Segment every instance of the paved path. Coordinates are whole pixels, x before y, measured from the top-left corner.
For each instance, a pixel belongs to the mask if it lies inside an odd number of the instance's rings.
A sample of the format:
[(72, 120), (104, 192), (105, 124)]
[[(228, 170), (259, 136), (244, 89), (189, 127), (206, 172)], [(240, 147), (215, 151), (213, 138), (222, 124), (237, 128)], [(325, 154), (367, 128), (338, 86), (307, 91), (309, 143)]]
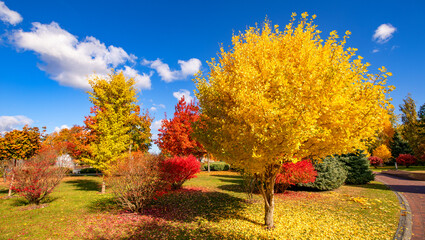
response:
[(425, 181), (410, 180), (404, 179), (394, 176), (378, 173), (376, 176), (376, 180), (383, 182), (389, 186), (392, 190), (401, 193), (405, 197), (407, 201), (410, 206), (412, 213), (413, 224), (412, 229), (412, 240), (425, 240)]

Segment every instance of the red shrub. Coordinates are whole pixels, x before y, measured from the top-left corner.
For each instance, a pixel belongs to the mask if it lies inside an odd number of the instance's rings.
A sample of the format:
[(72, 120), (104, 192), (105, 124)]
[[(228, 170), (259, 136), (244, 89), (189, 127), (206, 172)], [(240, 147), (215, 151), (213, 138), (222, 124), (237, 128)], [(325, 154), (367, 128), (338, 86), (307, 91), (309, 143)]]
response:
[(371, 166), (374, 166), (376, 169), (379, 165), (383, 164), (383, 160), (381, 158), (374, 156), (372, 156), (368, 158), (369, 161)]
[(173, 189), (179, 189), (186, 180), (197, 177), (194, 175), (199, 172), (200, 172), (201, 164), (193, 155), (191, 155), (184, 157), (174, 156), (173, 158), (169, 158), (162, 162), (161, 170), (163, 179), (169, 183)]
[(303, 160), (296, 163), (288, 162), (290, 163), (284, 163), (281, 168), (276, 180), (277, 191), (278, 190), (285, 192), (288, 187), (295, 184), (300, 183), (305, 183), (314, 182), (316, 178), (317, 174), (316, 170), (315, 170), (313, 165), (310, 160)]
[(46, 149), (13, 170), (14, 182), (12, 189), (25, 198), (31, 203), (39, 204), (41, 200), (48, 196), (60, 182), (66, 174), (66, 168), (55, 167), (54, 165), (58, 154), (54, 149)]
[(400, 154), (396, 159), (397, 164), (406, 166), (407, 167), (416, 163), (417, 159), (413, 155), (409, 154)]

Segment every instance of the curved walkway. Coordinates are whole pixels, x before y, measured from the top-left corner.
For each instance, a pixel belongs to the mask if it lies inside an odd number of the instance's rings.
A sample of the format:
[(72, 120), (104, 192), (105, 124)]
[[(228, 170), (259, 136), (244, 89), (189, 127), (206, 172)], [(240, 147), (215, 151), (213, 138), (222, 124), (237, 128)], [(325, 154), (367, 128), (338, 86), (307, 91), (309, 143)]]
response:
[[(401, 193), (407, 201), (412, 213), (412, 217), (413, 223), (411, 231), (412, 231), (412, 240), (425, 240), (425, 181), (422, 181), (403, 179), (395, 176), (378, 173), (376, 176), (376, 180), (382, 182), (390, 187), (394, 191)], [(408, 231), (411, 229), (405, 229)]]

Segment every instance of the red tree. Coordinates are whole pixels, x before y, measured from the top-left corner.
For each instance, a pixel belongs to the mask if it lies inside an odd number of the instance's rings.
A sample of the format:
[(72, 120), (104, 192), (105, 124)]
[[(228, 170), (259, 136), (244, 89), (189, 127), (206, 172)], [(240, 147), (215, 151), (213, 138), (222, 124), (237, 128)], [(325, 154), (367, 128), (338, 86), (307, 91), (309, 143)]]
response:
[(312, 164), (310, 160), (303, 160), (296, 163), (288, 162), (290, 163), (284, 163), (281, 167), (280, 172), (276, 178), (276, 185), (279, 191), (285, 192), (288, 187), (295, 184), (300, 183), (305, 183), (314, 182), (316, 178), (317, 173)]
[(161, 165), (162, 178), (171, 185), (172, 189), (179, 189), (186, 180), (197, 177), (194, 175), (199, 172), (201, 167), (200, 162), (192, 155), (184, 157), (174, 156), (176, 157), (166, 159)]
[(415, 164), (417, 160), (416, 157), (410, 154), (400, 154), (396, 159), (397, 164), (407, 166), (405, 167), (409, 167), (411, 165)]
[(206, 153), (202, 145), (191, 136), (193, 130), (191, 125), (199, 119), (199, 107), (193, 102), (187, 103), (183, 96), (175, 107), (174, 117), (169, 120), (166, 119), (162, 120), (162, 124), (159, 130), (158, 138), (155, 142), (164, 154), (171, 156), (177, 155), (178, 156), (184, 156), (193, 155), (197, 157), (201, 157)]
[(383, 164), (383, 160), (381, 158), (374, 156), (372, 156), (368, 158), (369, 161), (371, 166), (374, 166), (376, 169), (379, 165)]

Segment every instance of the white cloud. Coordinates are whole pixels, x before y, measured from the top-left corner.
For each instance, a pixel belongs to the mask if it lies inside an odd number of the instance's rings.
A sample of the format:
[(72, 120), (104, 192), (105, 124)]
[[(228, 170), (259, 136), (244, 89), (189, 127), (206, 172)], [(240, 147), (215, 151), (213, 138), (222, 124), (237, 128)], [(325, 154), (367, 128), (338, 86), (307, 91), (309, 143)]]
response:
[(165, 109), (165, 105), (163, 104), (153, 104), (153, 105), (150, 109), (151, 111), (155, 111), (159, 109)]
[(160, 129), (162, 122), (162, 118), (161, 120), (155, 121), (152, 123), (151, 130), (154, 131), (158, 131), (158, 129)]
[(153, 69), (155, 69), (163, 81), (167, 82), (168, 83), (177, 80), (185, 79), (187, 77), (191, 75), (193, 75), (199, 71), (202, 64), (200, 60), (195, 58), (192, 58), (187, 61), (179, 60), (178, 59), (178, 63), (180, 66), (181, 70), (171, 70), (168, 64), (164, 63), (159, 59), (158, 59), (154, 61), (149, 61), (145, 59), (142, 62), (143, 65), (146, 65)]
[(189, 91), (185, 89), (180, 89), (179, 91), (175, 92), (173, 92), (173, 96), (179, 100), (184, 96), (185, 99), (187, 103), (191, 102), (194, 98), (189, 94), (191, 94), (190, 91)]
[(377, 49), (373, 49), (372, 53), (376, 53), (380, 51)]
[(387, 24), (382, 24), (376, 29), (374, 34), (373, 36), (373, 40), (377, 42), (382, 44), (388, 42), (393, 36), (393, 34), (397, 29), (390, 24), (389, 23)]
[(30, 125), (33, 123), (33, 120), (25, 116), (19, 115), (15, 116), (0, 116), (0, 133), (2, 133), (13, 130), (14, 129), (19, 126)]
[(18, 12), (11, 10), (7, 7), (3, 1), (0, 1), (0, 20), (6, 23), (8, 23), (14, 25), (18, 24), (18, 23), (22, 22), (23, 18), (22, 17)]
[(150, 77), (153, 75), (153, 71), (151, 71), (149, 75), (143, 72), (141, 76), (138, 71), (130, 67), (126, 66), (124, 67), (123, 74), (127, 77), (134, 78), (136, 88), (143, 89), (150, 89), (151, 87), (151, 81)]
[(63, 129), (68, 129), (70, 128), (66, 125), (62, 125), (61, 127), (55, 127), (54, 132), (59, 132)]
[[(21, 30), (14, 31), (11, 36), (11, 42), (19, 49), (35, 51), (43, 62), (38, 67), (47, 73), (53, 79), (59, 82), (61, 85), (84, 89), (90, 89), (87, 79), (95, 74), (102, 76), (106, 76), (110, 71), (110, 69), (128, 63), (134, 63), (137, 57), (128, 53), (121, 48), (117, 47), (111, 45), (107, 47), (97, 39), (90, 36), (81, 41), (75, 36), (60, 27), (57, 23), (43, 24), (35, 22), (32, 28), (28, 33)], [(124, 73), (136, 79), (136, 87), (150, 89), (150, 75), (143, 74), (141, 75), (134, 69), (124, 65)]]

